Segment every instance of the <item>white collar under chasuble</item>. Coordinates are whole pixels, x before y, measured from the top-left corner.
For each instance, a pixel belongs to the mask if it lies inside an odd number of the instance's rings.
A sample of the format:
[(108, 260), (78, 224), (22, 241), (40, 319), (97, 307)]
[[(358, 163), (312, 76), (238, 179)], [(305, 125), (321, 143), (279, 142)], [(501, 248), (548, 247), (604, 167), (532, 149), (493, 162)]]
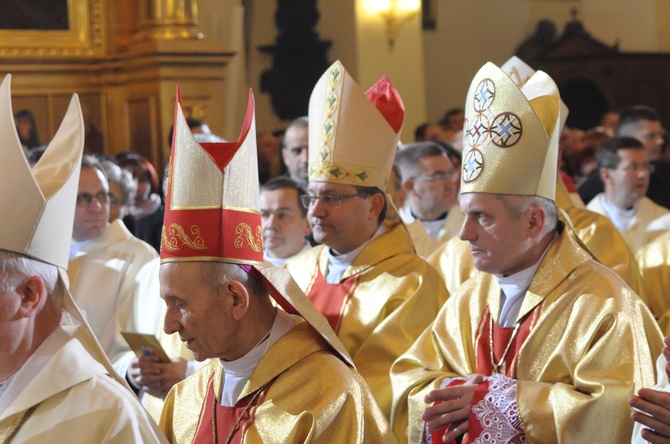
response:
[(277, 313), (272, 327), (267, 338), (260, 343), (244, 356), (234, 361), (220, 361), (224, 369), (223, 376), (223, 385), (220, 405), (229, 407), (234, 405), (248, 380), (259, 362), (270, 347), (276, 343), (283, 335), (293, 328), (295, 321), (292, 316), (280, 309), (277, 309)]
[(382, 234), (387, 232), (388, 228), (382, 223), (370, 239), (357, 248), (347, 253), (337, 255), (333, 255), (333, 251), (329, 248), (327, 249), (328, 253), (328, 261), (326, 279), (327, 284), (339, 284), (344, 273), (367, 245), (373, 240)]
[(498, 324), (501, 327), (511, 327), (515, 325), (526, 293), (543, 259), (550, 247), (556, 239), (556, 234), (543, 253), (539, 260), (532, 266), (528, 268), (511, 275), (505, 276), (497, 274), (494, 275), (501, 289), (500, 302), (501, 309)]

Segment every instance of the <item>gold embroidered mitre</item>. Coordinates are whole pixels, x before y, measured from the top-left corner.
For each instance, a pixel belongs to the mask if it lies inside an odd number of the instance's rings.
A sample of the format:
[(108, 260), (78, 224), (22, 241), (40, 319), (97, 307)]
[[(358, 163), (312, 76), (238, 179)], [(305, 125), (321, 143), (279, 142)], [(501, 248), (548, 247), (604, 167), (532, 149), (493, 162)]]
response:
[(11, 76), (7, 75), (0, 86), (0, 133), (4, 142), (0, 152), (0, 165), (3, 169), (0, 179), (0, 213), (4, 214), (0, 236), (0, 248), (25, 255), (67, 269), (69, 249), (72, 234), (81, 159), (84, 141), (84, 126), (77, 94), (73, 96), (59, 129), (37, 164), (31, 169), (26, 159), (15, 125), (11, 102)]
[(360, 88), (338, 60), (330, 66), (314, 87), (309, 104), (309, 180), (340, 183), (358, 186), (377, 187), (385, 191), (395, 155), (404, 117), (404, 108), (401, 98), (387, 77), (383, 77), (365, 93)]
[(558, 131), (560, 115), (560, 98), (557, 86), (545, 72), (537, 71), (519, 86), (501, 69), (489, 62), (482, 67), (473, 79), (466, 99), (465, 114), (463, 160), (461, 187), (461, 194), (476, 192), (485, 193), (523, 195), (535, 195), (554, 200), (557, 170), (558, 140)]
[(184, 261), (216, 261), (245, 264), (259, 264), (263, 262), (262, 232), (258, 198), (259, 194), (255, 121), (253, 93), (249, 90), (247, 113), (237, 142), (198, 143), (189, 128), (181, 104), (180, 91), (178, 87), (176, 100), (173, 144), (171, 155), (161, 247), (161, 262)]

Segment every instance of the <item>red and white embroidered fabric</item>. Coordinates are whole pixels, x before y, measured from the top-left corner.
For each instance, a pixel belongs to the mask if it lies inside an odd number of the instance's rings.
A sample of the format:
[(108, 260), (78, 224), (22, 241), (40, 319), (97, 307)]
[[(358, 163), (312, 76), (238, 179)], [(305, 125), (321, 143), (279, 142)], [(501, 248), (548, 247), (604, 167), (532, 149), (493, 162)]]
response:
[[(496, 374), (487, 378), (486, 382), (482, 384), (476, 389), (469, 420), (470, 424), (469, 430), (470, 442), (491, 444), (504, 443), (527, 443), (520, 421), (516, 404), (517, 380), (504, 375)], [(479, 436), (473, 436), (478, 428)], [(480, 392), (485, 393), (482, 399)]]
[[(474, 392), (470, 414), (468, 420), (468, 429), (463, 439), (462, 444), (496, 444), (500, 443), (509, 444), (521, 444), (527, 442), (521, 424), (516, 403), (517, 380), (501, 374), (494, 374), (478, 385)], [(449, 425), (431, 434), (426, 431), (423, 438), (425, 443), (429, 444), (442, 442), (442, 438), (449, 427)], [(441, 388), (457, 386), (466, 383), (463, 378), (447, 378), (441, 384)], [(454, 440), (447, 444), (455, 444)]]

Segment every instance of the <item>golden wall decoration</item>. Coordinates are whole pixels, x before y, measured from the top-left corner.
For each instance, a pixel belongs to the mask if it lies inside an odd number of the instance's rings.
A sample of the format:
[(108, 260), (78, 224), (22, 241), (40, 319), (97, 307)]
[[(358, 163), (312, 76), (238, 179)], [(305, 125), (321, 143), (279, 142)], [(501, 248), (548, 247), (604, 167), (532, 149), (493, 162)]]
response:
[(104, 49), (103, 11), (103, 0), (62, 0), (67, 2), (68, 30), (50, 29), (0, 29), (0, 57), (63, 57), (85, 57), (102, 56)]

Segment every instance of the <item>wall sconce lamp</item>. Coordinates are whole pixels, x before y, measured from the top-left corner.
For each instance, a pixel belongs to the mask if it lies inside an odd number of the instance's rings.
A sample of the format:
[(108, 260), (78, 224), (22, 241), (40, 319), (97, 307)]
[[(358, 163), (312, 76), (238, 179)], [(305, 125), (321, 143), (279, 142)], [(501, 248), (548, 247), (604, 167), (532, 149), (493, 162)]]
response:
[(368, 0), (372, 11), (376, 11), (383, 19), (385, 24), (388, 43), (390, 48), (393, 49), (399, 27), (403, 24), (417, 16), (421, 7), (421, 0)]

